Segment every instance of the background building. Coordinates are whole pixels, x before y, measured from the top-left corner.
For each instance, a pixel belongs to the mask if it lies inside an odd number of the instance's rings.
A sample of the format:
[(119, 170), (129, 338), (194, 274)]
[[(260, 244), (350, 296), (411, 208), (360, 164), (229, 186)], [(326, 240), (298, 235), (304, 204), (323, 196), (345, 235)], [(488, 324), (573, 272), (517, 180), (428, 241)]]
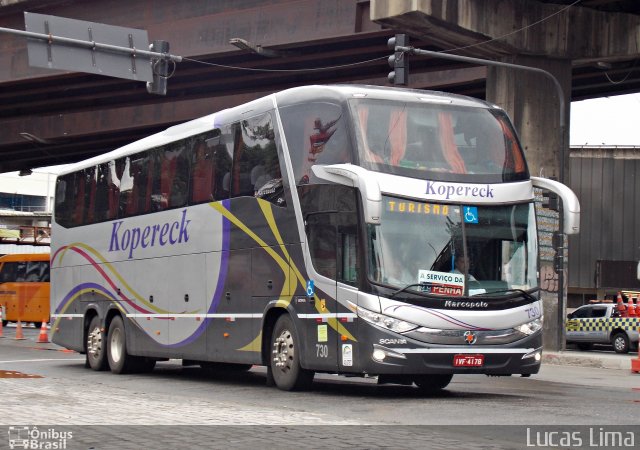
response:
[(570, 153), (571, 187), (581, 201), (581, 233), (570, 237), (569, 280), (569, 306), (577, 306), (591, 299), (602, 298), (607, 294), (613, 294), (621, 289), (640, 289), (640, 282), (637, 278), (637, 265), (640, 258), (640, 146), (593, 146), (572, 146)]
[(29, 174), (25, 173), (11, 172), (0, 175), (0, 255), (14, 253), (49, 253), (49, 235), (55, 183), (55, 174), (45, 169), (40, 169)]

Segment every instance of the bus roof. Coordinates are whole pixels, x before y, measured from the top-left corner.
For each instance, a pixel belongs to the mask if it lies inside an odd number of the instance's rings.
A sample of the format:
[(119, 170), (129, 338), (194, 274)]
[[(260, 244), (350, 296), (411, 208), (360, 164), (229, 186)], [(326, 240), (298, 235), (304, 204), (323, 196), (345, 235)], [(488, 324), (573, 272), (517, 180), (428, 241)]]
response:
[(269, 110), (275, 101), (280, 106), (291, 105), (313, 100), (332, 99), (338, 101), (344, 101), (351, 98), (360, 98), (401, 101), (444, 103), (459, 106), (494, 109), (499, 109), (498, 106), (473, 98), (444, 92), (379, 86), (352, 84), (354, 85), (314, 85), (295, 87), (262, 97), (247, 103), (223, 110), (170, 127), (165, 130), (131, 143), (107, 153), (70, 165), (59, 173), (62, 175), (110, 161), (114, 159), (163, 145), (214, 129), (216, 125), (215, 119), (217, 115), (224, 116), (230, 114), (240, 115), (250, 112), (258, 113), (265, 110), (265, 104)]
[(8, 254), (0, 257), (0, 263), (7, 262), (15, 262), (38, 261), (50, 261), (50, 253), (32, 253), (34, 254), (28, 253), (30, 254)]
[(474, 98), (438, 91), (434, 91), (370, 85), (347, 84), (343, 85), (314, 85), (291, 88), (274, 94), (280, 107), (316, 98), (333, 98), (341, 100), (362, 97), (373, 99), (419, 102), (431, 100), (438, 103), (446, 103), (459, 106), (487, 108), (498, 108), (497, 106)]

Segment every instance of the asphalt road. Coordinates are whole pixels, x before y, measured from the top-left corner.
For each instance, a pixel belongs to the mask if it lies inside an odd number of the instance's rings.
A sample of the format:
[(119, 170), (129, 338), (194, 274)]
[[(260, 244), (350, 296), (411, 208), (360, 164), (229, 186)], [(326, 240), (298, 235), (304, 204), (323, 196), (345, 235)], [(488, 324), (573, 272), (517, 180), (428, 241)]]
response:
[[(265, 385), (265, 368), (255, 367), (247, 373), (212, 376), (195, 367), (182, 367), (178, 361), (160, 362), (151, 374), (119, 375), (85, 369), (83, 355), (63, 351), (54, 344), (36, 344), (38, 329), (25, 329), (26, 341), (12, 340), (13, 330), (5, 328), (5, 337), (0, 340), (0, 390), (4, 414), (0, 414), (0, 448), (9, 448), (9, 442), (3, 436), (28, 433), (37, 426), (50, 443), (64, 431), (72, 432), (73, 438), (65, 440), (65, 448), (251, 448), (264, 444), (285, 448), (517, 448), (549, 447), (558, 436), (580, 437), (583, 448), (593, 448), (591, 438), (606, 436), (634, 438), (633, 444), (640, 443), (640, 432), (636, 432), (640, 410), (640, 376), (630, 371), (544, 364), (540, 374), (527, 378), (515, 377), (456, 376), (446, 390), (436, 395), (426, 396), (409, 386), (377, 385), (375, 379), (347, 378), (323, 374), (317, 375), (312, 390), (305, 392), (283, 392)], [(577, 448), (581, 445), (569, 445), (561, 448)]]

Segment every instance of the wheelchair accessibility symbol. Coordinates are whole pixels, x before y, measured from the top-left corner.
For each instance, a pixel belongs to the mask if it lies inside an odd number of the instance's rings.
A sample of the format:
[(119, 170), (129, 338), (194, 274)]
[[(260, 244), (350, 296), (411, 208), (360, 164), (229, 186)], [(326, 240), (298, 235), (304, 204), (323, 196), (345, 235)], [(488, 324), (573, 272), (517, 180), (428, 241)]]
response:
[(314, 281), (312, 280), (308, 280), (307, 282), (306, 289), (306, 293), (308, 297), (312, 297), (314, 294), (315, 289), (314, 286)]
[(477, 207), (473, 207), (465, 206), (464, 209), (464, 222), (467, 223), (478, 223), (478, 216)]

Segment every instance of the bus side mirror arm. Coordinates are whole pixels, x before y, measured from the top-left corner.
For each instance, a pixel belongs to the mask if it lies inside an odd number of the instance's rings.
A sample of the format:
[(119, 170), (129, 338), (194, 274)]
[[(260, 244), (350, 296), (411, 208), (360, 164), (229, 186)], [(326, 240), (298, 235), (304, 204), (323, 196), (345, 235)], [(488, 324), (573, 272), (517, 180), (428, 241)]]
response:
[(564, 227), (563, 232), (568, 235), (574, 234), (578, 234), (580, 229), (580, 206), (578, 198), (572, 190), (567, 186), (557, 181), (539, 177), (530, 177), (534, 187), (551, 191), (558, 195), (562, 202), (563, 210)]
[(312, 165), (312, 172), (319, 178), (339, 184), (350, 186), (358, 188), (361, 196), (364, 210), (365, 222), (369, 224), (380, 224), (382, 198), (379, 184), (369, 171), (361, 167), (350, 164), (336, 164), (332, 165)]

